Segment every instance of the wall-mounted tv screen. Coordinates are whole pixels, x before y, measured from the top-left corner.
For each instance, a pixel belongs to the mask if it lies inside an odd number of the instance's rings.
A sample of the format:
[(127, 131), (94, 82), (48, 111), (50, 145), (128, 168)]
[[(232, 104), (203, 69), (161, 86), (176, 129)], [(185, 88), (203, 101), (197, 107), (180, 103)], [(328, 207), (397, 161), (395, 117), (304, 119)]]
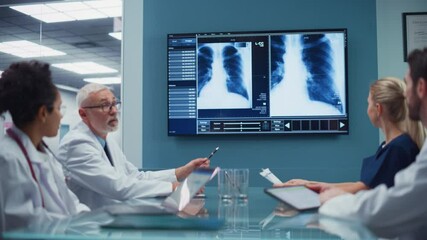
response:
[(347, 69), (347, 29), (326, 29), (328, 30), (274, 31), (173, 34), (168, 34), (167, 54), (168, 66), (167, 80), (168, 86), (168, 135), (242, 134), (280, 134), (325, 133), (348, 134)]

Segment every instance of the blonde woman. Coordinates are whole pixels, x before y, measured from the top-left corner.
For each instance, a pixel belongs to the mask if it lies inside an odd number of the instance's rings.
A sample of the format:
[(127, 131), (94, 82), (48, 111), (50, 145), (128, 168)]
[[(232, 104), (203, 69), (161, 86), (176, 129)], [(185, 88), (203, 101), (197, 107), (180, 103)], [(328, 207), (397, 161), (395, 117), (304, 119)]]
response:
[(385, 140), (378, 148), (375, 154), (363, 160), (360, 180), (356, 182), (334, 183), (328, 183), (311, 181), (300, 179), (293, 179), (285, 183), (274, 185), (276, 186), (305, 185), (310, 188), (317, 190), (329, 187), (337, 187), (345, 191), (353, 193), (363, 190), (374, 188), (380, 184), (384, 184), (388, 187), (394, 186), (394, 177), (396, 173), (410, 165), (415, 159), (424, 141), (426, 135), (425, 130), (419, 121), (416, 122), (409, 119), (407, 107), (404, 93), (406, 88), (404, 82), (396, 78), (388, 77), (376, 81), (371, 85), (368, 98), (367, 114), (372, 124), (376, 127), (380, 128), (384, 134)]

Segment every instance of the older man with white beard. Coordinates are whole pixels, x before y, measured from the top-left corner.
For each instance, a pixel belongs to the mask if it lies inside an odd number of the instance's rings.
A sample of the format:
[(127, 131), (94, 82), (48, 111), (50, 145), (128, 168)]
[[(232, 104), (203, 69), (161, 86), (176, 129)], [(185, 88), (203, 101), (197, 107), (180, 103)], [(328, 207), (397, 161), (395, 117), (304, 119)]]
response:
[(118, 113), (121, 103), (107, 87), (103, 85), (91, 83), (84, 86), (77, 94), (77, 100), (79, 114), (82, 120), (68, 133), (64, 137), (60, 144), (58, 156), (59, 160), (63, 162), (70, 174), (71, 178), (68, 183), (71, 190), (79, 197), (80, 201), (86, 204), (93, 209), (127, 200), (168, 195), (178, 186), (179, 182), (189, 175), (196, 167), (209, 167), (209, 160), (205, 158), (196, 158), (185, 165), (176, 169), (142, 172), (129, 162), (118, 145), (108, 134), (118, 129)]

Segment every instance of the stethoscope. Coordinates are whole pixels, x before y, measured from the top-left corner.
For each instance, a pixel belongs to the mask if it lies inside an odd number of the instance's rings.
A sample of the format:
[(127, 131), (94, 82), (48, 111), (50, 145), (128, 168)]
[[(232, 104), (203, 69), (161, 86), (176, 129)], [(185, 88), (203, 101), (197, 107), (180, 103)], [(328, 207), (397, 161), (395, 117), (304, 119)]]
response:
[(65, 181), (68, 182), (71, 180), (71, 173), (70, 171), (64, 162), (61, 161), (53, 152), (43, 140), (41, 142), (45, 149), (49, 150), (48, 151), (53, 157), (56, 161), (60, 163), (63, 169), (63, 173), (65, 178)]
[[(29, 166), (32, 177), (37, 184), (39, 188), (41, 197), (42, 206), (43, 208), (45, 207), (44, 200), (40, 185), (38, 180), (37, 179), (27, 151), (24, 146), (22, 142), (16, 133), (10, 128), (6, 130), (6, 132), (18, 145), (25, 157)], [(41, 142), (45, 149), (49, 150), (48, 151), (53, 157), (57, 161), (62, 165), (64, 173), (65, 178), (65, 182), (71, 180), (70, 172), (63, 162), (59, 160), (53, 152), (47, 145), (43, 140), (42, 142)]]

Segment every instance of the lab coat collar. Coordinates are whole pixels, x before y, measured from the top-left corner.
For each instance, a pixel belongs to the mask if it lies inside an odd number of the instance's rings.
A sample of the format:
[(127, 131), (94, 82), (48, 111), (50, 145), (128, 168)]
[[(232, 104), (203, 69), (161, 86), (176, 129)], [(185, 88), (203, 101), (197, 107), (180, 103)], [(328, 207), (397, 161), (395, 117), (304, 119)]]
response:
[(105, 140), (102, 138), (96, 135), (95, 135), (97, 139), (103, 148), (104, 148), (106, 144), (106, 140)]
[[(31, 140), (28, 135), (21, 130), (15, 126), (12, 126), (11, 128), (12, 130), (18, 137), (22, 143), (27, 152), (31, 162), (35, 163), (39, 163), (43, 162), (39, 157), (39, 152), (35, 147), (31, 141)], [(43, 146), (40, 147), (46, 152)]]
[[(76, 126), (76, 128), (80, 128), (84, 129), (84, 131), (89, 133), (89, 134), (92, 138), (97, 140), (104, 149), (105, 143), (106, 145), (107, 140), (102, 138), (94, 133), (89, 127), (87, 124), (82, 121), (80, 121)], [(107, 138), (108, 140), (108, 135)]]

